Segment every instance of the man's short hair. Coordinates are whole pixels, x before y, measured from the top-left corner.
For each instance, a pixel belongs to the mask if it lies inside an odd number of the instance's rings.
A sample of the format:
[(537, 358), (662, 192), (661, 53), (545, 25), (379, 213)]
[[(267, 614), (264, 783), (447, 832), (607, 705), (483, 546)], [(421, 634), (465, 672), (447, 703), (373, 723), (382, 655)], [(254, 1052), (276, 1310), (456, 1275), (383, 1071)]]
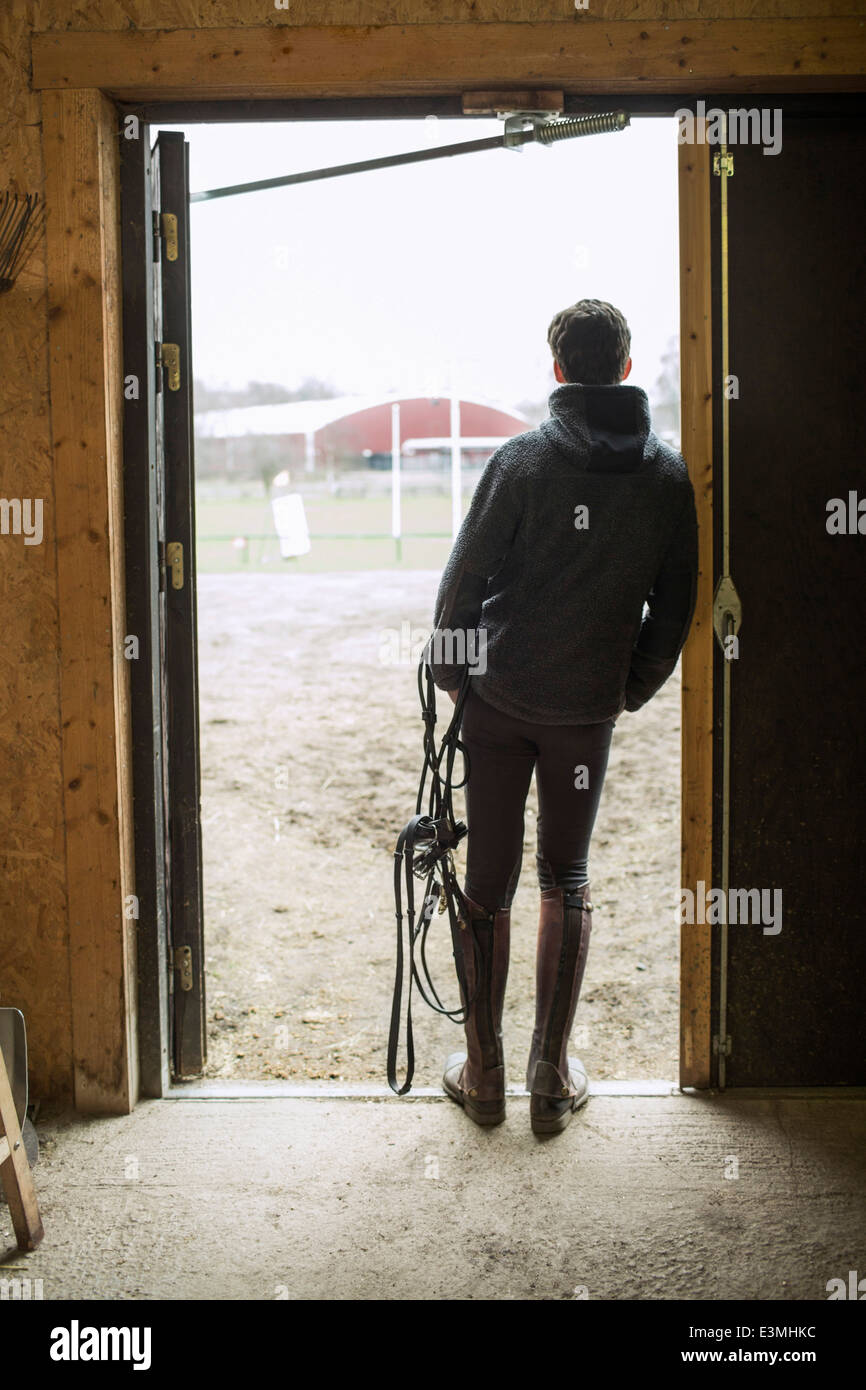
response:
[(609, 303), (585, 298), (555, 315), (548, 330), (548, 342), (567, 382), (575, 384), (600, 385), (618, 384), (622, 379), (629, 356), (631, 337), (627, 323), (622, 313)]

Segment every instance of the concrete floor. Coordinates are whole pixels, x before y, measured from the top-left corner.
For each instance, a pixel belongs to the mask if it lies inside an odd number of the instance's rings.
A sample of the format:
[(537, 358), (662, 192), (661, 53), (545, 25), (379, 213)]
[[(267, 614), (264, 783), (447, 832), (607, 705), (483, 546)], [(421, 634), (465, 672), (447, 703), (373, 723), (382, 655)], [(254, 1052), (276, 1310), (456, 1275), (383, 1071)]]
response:
[[(44, 1299), (560, 1299), (824, 1300), (828, 1280), (866, 1267), (865, 1103), (860, 1098), (737, 1097), (672, 1093), (637, 1096), (595, 1094), (563, 1135), (540, 1142), (530, 1134), (526, 1096), (512, 1098), (504, 1127), (479, 1131), (452, 1102), (428, 1096), (404, 1099), (316, 1098), (171, 1099), (143, 1102), (130, 1117), (92, 1120), (65, 1115), (39, 1117), (42, 1152), (35, 1174), (47, 1237), (33, 1255), (10, 1252), (3, 1275), (41, 1279)], [(12, 1243), (8, 1211), (0, 1206), (0, 1249)]]

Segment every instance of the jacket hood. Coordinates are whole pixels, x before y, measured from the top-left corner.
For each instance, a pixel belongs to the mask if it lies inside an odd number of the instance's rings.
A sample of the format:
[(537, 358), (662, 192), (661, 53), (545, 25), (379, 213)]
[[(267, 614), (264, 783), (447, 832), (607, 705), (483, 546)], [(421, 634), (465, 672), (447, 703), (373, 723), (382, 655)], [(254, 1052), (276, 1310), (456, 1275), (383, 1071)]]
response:
[(539, 428), (561, 453), (590, 471), (633, 472), (641, 466), (651, 429), (651, 419), (647, 396), (641, 388), (624, 384), (600, 386), (596, 385), (567, 384), (557, 387), (549, 398), (550, 417)]

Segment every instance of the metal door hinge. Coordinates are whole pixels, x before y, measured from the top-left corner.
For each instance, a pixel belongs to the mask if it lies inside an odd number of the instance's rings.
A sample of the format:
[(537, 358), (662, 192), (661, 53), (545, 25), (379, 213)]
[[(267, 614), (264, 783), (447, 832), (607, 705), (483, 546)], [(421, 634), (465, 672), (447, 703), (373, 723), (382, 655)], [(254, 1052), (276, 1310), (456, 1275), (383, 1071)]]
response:
[(166, 546), (166, 561), (167, 567), (171, 574), (171, 584), (173, 589), (182, 589), (184, 585), (184, 559), (183, 544), (179, 542), (168, 542)]
[(164, 342), (158, 345), (158, 365), (167, 368), (167, 376), (169, 391), (179, 391), (181, 382), (180, 363), (180, 349), (179, 344)]
[(727, 1057), (732, 1056), (732, 1040), (730, 1035), (726, 1035), (723, 1045), (719, 1035), (713, 1035), (712, 1043), (713, 1047), (713, 1053), (717, 1056), (721, 1055)]
[(718, 641), (724, 652), (727, 637), (738, 633), (742, 620), (742, 608), (740, 599), (731, 575), (722, 575), (718, 581), (714, 596), (713, 609), (713, 626)]
[(713, 161), (713, 173), (718, 176), (724, 175), (728, 177), (732, 177), (734, 173), (734, 155), (731, 151), (724, 153), (715, 153)]
[(182, 991), (191, 991), (193, 987), (192, 954), (190, 946), (183, 946), (174, 948), (173, 957), (174, 968), (179, 974), (179, 986)]
[(178, 220), (176, 215), (171, 213), (162, 213), (160, 218), (161, 228), (166, 257), (167, 261), (176, 261), (178, 257)]

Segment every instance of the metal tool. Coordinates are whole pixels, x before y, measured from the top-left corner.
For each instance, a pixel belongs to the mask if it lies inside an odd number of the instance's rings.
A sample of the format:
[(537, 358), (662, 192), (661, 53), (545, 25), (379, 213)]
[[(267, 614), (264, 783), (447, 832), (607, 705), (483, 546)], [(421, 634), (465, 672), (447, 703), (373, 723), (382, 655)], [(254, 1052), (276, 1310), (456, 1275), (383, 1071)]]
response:
[(553, 120), (546, 119), (542, 113), (512, 113), (505, 119), (504, 134), (351, 163), (190, 193), (190, 203), (198, 202), (358, 173), (490, 150), (497, 148), (518, 149), (525, 144), (534, 142), (547, 146), (565, 139), (624, 130), (631, 122), (627, 112), (621, 111)]

